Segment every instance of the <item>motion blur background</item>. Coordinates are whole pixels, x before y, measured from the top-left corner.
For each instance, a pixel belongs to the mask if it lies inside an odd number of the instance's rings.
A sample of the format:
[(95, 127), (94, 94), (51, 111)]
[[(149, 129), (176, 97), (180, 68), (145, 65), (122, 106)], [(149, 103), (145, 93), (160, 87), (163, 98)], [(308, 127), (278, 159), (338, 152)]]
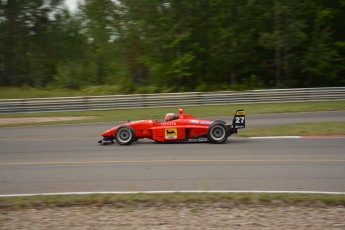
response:
[(12, 88), (65, 89), (101, 94), (176, 92), (195, 91), (243, 90), (248, 89), (345, 86), (345, 54), (345, 2), (341, 0), (240, 0), (192, 0), (85, 0), (81, 1), (47, 0), (0, 0), (0, 85), (2, 90)]

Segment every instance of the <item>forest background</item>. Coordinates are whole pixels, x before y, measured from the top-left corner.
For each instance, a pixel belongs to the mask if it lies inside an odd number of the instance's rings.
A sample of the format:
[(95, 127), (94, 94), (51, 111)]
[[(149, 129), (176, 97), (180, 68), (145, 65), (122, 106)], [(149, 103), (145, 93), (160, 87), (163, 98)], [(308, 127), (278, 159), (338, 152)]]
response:
[(231, 90), (274, 88), (345, 86), (345, 0), (115, 0), (85, 0), (80, 2), (76, 11), (69, 11), (64, 5), (62, 0), (0, 0), (0, 89), (15, 87), (28, 87), (50, 89), (66, 89), (103, 92), (107, 94)]

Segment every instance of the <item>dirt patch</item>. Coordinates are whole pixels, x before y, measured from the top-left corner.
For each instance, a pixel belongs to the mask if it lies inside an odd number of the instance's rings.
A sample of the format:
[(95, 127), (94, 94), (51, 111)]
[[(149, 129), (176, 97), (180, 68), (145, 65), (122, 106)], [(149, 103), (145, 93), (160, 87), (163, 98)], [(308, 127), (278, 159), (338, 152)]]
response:
[(215, 204), (210, 206), (206, 206), (194, 204), (182, 207), (172, 207), (160, 206), (148, 207), (118, 208), (106, 206), (102, 207), (73, 207), (38, 209), (26, 209), (14, 211), (0, 211), (0, 229), (91, 229), (124, 229), (128, 230), (141, 229), (179, 229), (183, 230), (210, 229), (248, 229), (252, 230), (261, 229), (308, 229), (312, 230), (335, 229), (344, 229), (345, 225), (344, 220), (345, 210), (343, 206), (335, 207), (316, 206), (314, 207), (292, 206), (261, 206), (245, 205), (229, 206), (222, 204)]
[(65, 117), (34, 117), (16, 118), (0, 118), (0, 125), (11, 124), (33, 123), (49, 122), (62, 121), (66, 121), (79, 120), (92, 119), (97, 117), (91, 116), (67, 116)]

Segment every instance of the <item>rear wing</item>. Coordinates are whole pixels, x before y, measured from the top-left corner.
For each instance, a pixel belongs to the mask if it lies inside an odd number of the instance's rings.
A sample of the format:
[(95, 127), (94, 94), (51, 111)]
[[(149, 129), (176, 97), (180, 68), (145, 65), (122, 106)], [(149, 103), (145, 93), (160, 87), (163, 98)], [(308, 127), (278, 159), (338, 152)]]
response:
[(240, 129), (245, 128), (245, 112), (242, 108), (241, 110), (237, 110), (233, 119), (233, 121), (232, 128), (235, 129)]

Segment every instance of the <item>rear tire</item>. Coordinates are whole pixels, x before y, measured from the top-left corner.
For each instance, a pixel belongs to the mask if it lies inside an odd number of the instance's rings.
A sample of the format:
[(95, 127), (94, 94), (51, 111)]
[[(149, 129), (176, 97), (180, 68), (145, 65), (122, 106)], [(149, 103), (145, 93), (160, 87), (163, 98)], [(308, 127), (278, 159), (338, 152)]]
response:
[(225, 142), (227, 139), (229, 135), (229, 131), (226, 125), (222, 123), (213, 123), (208, 127), (207, 134), (208, 139), (213, 143), (219, 144)]
[(123, 145), (130, 145), (136, 138), (135, 133), (132, 127), (128, 126), (121, 126), (116, 130), (115, 135), (115, 139), (118, 144)]

